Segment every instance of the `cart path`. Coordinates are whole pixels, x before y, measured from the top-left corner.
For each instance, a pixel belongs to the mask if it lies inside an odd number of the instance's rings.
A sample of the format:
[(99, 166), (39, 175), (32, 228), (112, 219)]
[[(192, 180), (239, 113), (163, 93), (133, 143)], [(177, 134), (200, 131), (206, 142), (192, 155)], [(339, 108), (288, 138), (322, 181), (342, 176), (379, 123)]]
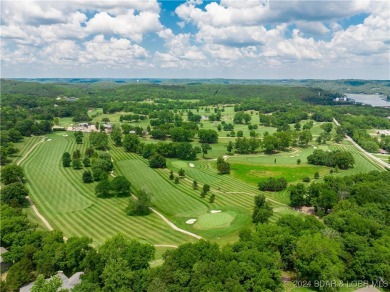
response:
[[(345, 134), (346, 139), (352, 143), (364, 156), (385, 170), (390, 169), (390, 165), (379, 158), (368, 152), (355, 142), (349, 135)], [(340, 126), (339, 122), (334, 118), (333, 117), (333, 122), (337, 125), (335, 126)]]
[(43, 139), (35, 144), (16, 164), (17, 166), (21, 165), (19, 164), (24, 161), (27, 157), (35, 148), (37, 146), (41, 143), (44, 142), (46, 137), (43, 137)]
[(43, 216), (44, 215), (41, 215), (33, 202), (29, 196), (26, 196), (26, 198), (30, 204), (32, 208), (35, 213), (42, 221), (48, 229), (49, 231), (53, 231), (54, 230), (50, 224)]

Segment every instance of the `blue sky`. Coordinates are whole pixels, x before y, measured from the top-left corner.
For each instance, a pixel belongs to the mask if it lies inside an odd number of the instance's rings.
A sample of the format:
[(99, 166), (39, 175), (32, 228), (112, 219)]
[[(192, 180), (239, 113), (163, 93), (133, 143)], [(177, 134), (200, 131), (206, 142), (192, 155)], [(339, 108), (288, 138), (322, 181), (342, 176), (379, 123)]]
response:
[(376, 79), (390, 79), (390, 1), (356, 0), (352, 1), (260, 0), (227, 0), (213, 1), (191, 0), (186, 1), (126, 0), (109, 0), (97, 1), (89, 0), (45, 1), (23, 0), (18, 1), (2, 0), (1, 5), (1, 76), (6, 78), (17, 77), (48, 77), (191, 78), (283, 79), (288, 78), (338, 79), (343, 78)]

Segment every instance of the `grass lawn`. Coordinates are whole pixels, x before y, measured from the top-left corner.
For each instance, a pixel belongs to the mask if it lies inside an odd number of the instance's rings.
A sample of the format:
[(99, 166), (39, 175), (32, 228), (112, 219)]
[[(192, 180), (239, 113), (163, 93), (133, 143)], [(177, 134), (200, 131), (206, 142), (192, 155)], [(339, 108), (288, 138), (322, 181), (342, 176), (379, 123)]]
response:
[[(162, 169), (155, 170), (150, 168), (145, 161), (136, 154), (126, 153), (120, 148), (114, 148), (113, 155), (118, 172), (121, 173), (128, 178), (136, 189), (145, 188), (151, 195), (153, 205), (179, 227), (186, 230), (193, 232), (211, 240), (218, 240), (222, 242), (228, 242), (236, 240), (238, 232), (242, 227), (251, 225), (250, 214), (253, 200), (252, 196), (229, 195), (225, 196), (213, 189), (206, 198), (200, 198), (200, 190), (192, 190), (192, 180), (188, 177), (181, 179), (179, 184), (175, 184), (168, 179), (169, 175), (169, 171)], [(236, 216), (225, 222), (223, 226), (217, 225), (208, 220), (209, 211), (214, 209), (221, 210), (230, 214), (236, 214)], [(197, 228), (201, 225), (196, 226), (185, 224), (188, 219), (197, 219), (206, 224), (210, 224), (208, 228)], [(209, 197), (212, 193), (216, 195), (216, 201), (212, 204), (209, 203)], [(177, 165), (181, 168), (185, 168), (186, 162), (181, 161), (177, 161)]]
[(249, 183), (256, 185), (261, 181), (265, 180), (270, 177), (283, 177), (290, 183), (297, 182), (301, 182), (304, 177), (308, 177), (313, 178), (315, 172), (318, 171), (321, 176), (329, 174), (329, 168), (325, 167), (304, 164), (306, 165), (293, 165), (285, 164), (271, 165), (243, 164), (233, 164), (232, 162), (231, 166), (232, 174), (236, 177)]
[(83, 184), (81, 180), (82, 170), (74, 170), (70, 168), (63, 168), (60, 162), (61, 157), (64, 151), (72, 151), (79, 148), (83, 154), (88, 145), (87, 141), (80, 145), (76, 145), (73, 136), (70, 132), (68, 137), (63, 137), (64, 132), (48, 135), (51, 141), (42, 143), (36, 148), (22, 164), (28, 181), (27, 186), (30, 191), (32, 198), (40, 212), (50, 223), (55, 229), (63, 231), (66, 237), (75, 236), (85, 236), (93, 239), (96, 244), (101, 244), (107, 239), (119, 233), (123, 234), (129, 238), (139, 239), (154, 244), (178, 244), (194, 240), (191, 237), (173, 230), (155, 214), (142, 217), (130, 217), (125, 214), (124, 210), (127, 205), (128, 198), (97, 199), (94, 192), (95, 183), (89, 184)]
[(197, 229), (205, 229), (224, 228), (229, 227), (236, 216), (236, 213), (231, 211), (226, 211), (228, 212), (214, 213), (216, 214), (210, 213), (204, 214), (201, 216), (199, 216), (194, 226)]

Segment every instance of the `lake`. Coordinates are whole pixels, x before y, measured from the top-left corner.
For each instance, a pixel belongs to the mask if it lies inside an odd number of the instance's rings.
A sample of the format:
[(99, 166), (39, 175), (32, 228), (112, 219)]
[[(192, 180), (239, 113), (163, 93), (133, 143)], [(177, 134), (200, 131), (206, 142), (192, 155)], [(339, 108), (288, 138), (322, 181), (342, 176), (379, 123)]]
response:
[(377, 107), (390, 107), (390, 102), (388, 101), (386, 101), (386, 96), (382, 95), (377, 95), (357, 94), (345, 94), (345, 95), (347, 98), (352, 99), (356, 102), (362, 103), (370, 105)]

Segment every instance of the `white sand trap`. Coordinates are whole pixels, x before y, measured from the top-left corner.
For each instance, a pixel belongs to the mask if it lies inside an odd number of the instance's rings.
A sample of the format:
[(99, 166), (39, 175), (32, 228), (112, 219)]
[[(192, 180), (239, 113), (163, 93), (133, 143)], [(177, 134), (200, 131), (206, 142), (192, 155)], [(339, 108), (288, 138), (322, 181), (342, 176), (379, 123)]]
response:
[(47, 141), (52, 141), (52, 139), (47, 139)]
[(190, 224), (190, 225), (194, 224), (197, 220), (198, 219), (190, 219), (186, 221), (186, 224)]
[(65, 134), (62, 136), (66, 137), (69, 135)]
[(191, 163), (189, 163), (189, 167), (193, 168), (194, 166), (195, 168), (195, 165)]
[(216, 213), (220, 213), (223, 211), (219, 210), (211, 210), (210, 213), (214, 213), (212, 214)]
[(313, 149), (317, 149), (317, 147), (315, 146), (313, 146)]
[(295, 156), (291, 156), (289, 157), (293, 157)]

